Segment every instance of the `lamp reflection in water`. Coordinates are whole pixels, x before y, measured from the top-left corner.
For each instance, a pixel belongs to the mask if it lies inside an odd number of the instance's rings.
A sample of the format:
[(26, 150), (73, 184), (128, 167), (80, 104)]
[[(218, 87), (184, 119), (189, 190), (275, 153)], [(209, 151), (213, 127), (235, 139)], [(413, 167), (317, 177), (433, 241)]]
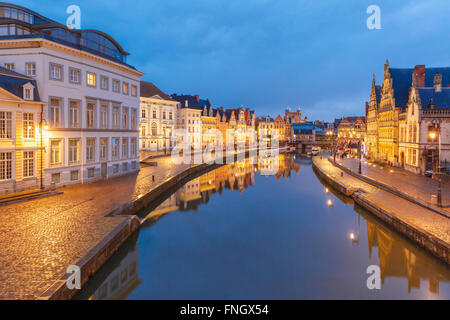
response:
[(352, 242), (352, 244), (357, 244), (359, 243), (360, 229), (360, 214), (358, 214), (358, 230), (356, 236), (354, 232), (351, 232), (349, 236), (349, 237)]
[(332, 200), (330, 199), (327, 200), (327, 205), (330, 207), (334, 207), (334, 204)]

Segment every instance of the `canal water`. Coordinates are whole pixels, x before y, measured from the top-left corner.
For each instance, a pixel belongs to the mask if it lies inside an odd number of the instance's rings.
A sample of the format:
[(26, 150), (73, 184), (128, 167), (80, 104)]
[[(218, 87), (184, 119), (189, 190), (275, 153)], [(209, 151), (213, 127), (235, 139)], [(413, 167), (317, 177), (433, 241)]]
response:
[[(156, 208), (149, 208), (140, 214), (144, 224), (141, 230), (128, 240), (120, 249), (84, 287), (75, 299), (352, 299), (450, 299), (450, 270), (446, 265), (418, 247), (345, 197), (335, 191), (317, 177), (312, 169), (311, 159), (296, 155), (280, 155), (276, 162), (251, 165), (248, 160), (224, 166), (193, 179), (170, 195)], [(366, 272), (369, 266), (379, 270), (381, 289), (368, 289), (367, 280), (371, 275)], [(260, 175), (266, 165), (278, 167), (275, 175)]]

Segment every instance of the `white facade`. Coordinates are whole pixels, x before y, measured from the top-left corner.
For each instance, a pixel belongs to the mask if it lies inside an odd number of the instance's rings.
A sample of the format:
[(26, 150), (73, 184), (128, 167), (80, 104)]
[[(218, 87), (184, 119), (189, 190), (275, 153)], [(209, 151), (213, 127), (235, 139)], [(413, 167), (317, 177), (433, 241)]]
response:
[(145, 97), (141, 97), (140, 109), (141, 111), (141, 120), (140, 124), (141, 128), (141, 150), (148, 151), (170, 150), (174, 147), (175, 142), (172, 138), (172, 134), (175, 129), (178, 102), (164, 99), (158, 96), (155, 96), (150, 98)]
[(142, 73), (130, 67), (96, 55), (48, 40), (47, 39), (25, 39), (0, 40), (0, 63), (9, 67), (13, 64), (16, 72), (27, 74), (36, 79), (41, 100), (47, 104), (43, 114), (49, 126), (45, 136), (45, 186), (49, 185), (53, 182), (58, 186), (76, 183), (81, 183), (114, 176), (133, 171), (139, 170), (139, 84)]
[[(183, 141), (184, 145), (186, 143), (191, 145), (192, 148), (196, 149), (200, 149), (202, 144), (202, 124), (201, 119), (202, 109), (198, 109), (182, 107), (177, 108), (176, 129), (186, 130), (190, 141)], [(182, 142), (179, 139), (178, 143)]]

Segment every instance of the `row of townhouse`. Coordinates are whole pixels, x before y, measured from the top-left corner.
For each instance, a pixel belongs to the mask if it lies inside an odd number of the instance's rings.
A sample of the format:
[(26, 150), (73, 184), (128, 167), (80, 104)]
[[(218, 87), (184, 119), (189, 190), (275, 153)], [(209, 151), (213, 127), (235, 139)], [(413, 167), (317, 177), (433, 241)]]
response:
[(0, 62), (3, 66), (0, 70), (0, 192), (14, 192), (26, 189), (43, 188), (93, 181), (139, 170), (139, 143), (140, 79), (143, 74), (125, 62), (128, 54), (113, 38), (100, 31), (92, 30), (72, 30), (63, 25), (25, 8), (12, 4), (2, 3), (0, 7)]
[[(140, 148), (143, 152), (152, 151), (170, 150), (178, 143), (186, 143), (195, 149), (204, 149), (209, 145), (218, 143), (221, 138), (223, 145), (236, 143), (244, 140), (247, 146), (255, 142), (251, 134), (251, 129), (255, 129), (255, 112), (243, 107), (232, 109), (214, 108), (208, 99), (202, 99), (197, 95), (181, 95), (173, 94), (169, 96), (152, 83), (141, 80), (140, 95), (141, 106), (140, 119)], [(183, 141), (184, 137), (176, 136), (174, 131), (187, 132), (189, 141)], [(228, 128), (236, 133), (231, 142), (227, 134)]]
[(367, 135), (366, 140), (367, 156), (372, 159), (389, 163), (395, 166), (402, 167), (413, 172), (423, 174), (428, 170), (434, 170), (438, 167), (448, 166), (450, 159), (450, 67), (427, 68), (423, 65), (417, 65), (413, 68), (391, 68), (387, 60), (384, 69), (384, 77), (382, 85), (377, 85), (373, 76), (370, 100), (366, 105), (367, 123)]
[[(177, 129), (183, 129), (190, 133), (188, 143), (194, 148), (203, 148), (219, 139), (211, 130), (216, 128), (225, 144), (244, 140), (247, 145), (254, 143), (255, 113), (248, 108), (241, 107), (233, 109), (213, 108), (209, 100), (200, 99), (198, 95), (167, 95), (150, 82), (140, 81), (143, 73), (127, 63), (128, 53), (109, 35), (97, 30), (74, 30), (28, 9), (13, 4), (1, 3), (0, 11), (0, 193), (8, 193), (31, 189), (47, 188), (89, 182), (138, 171), (140, 150), (170, 150), (179, 142), (173, 133)], [(231, 141), (227, 135), (228, 128), (237, 133)]]

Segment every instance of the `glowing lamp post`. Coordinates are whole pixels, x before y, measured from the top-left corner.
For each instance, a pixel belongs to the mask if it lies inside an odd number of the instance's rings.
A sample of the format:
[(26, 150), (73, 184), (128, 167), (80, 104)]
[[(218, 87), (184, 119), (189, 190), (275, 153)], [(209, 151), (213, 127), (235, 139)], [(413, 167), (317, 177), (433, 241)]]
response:
[(429, 133), (429, 137), (431, 141), (435, 141), (437, 137), (438, 141), (438, 164), (437, 170), (438, 180), (437, 201), (437, 205), (438, 207), (442, 207), (442, 202), (441, 181), (441, 174), (440, 170), (441, 164), (441, 144), (440, 125), (440, 121), (438, 120), (433, 120), (432, 124), (433, 124), (434, 131), (430, 131)]

